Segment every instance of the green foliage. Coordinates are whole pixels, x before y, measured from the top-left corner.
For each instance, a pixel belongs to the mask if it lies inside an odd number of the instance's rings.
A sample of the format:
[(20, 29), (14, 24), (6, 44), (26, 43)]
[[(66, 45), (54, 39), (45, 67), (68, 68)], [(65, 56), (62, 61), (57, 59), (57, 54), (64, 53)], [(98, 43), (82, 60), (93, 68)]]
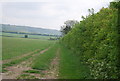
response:
[(72, 30), (66, 35), (62, 38), (60, 42), (73, 51), (76, 55), (80, 57), (84, 63), (88, 64), (89, 67), (91, 71), (91, 75), (92, 77), (97, 79), (97, 78), (101, 79), (106, 78), (118, 78), (117, 73), (118, 73), (116, 65), (117, 65), (116, 58), (117, 58), (118, 50), (117, 43), (118, 37), (117, 28), (117, 9), (111, 8), (102, 8), (98, 13), (94, 14), (92, 14), (88, 16), (82, 21), (78, 24), (76, 24)]
[(28, 35), (25, 35), (25, 38), (28, 38)]

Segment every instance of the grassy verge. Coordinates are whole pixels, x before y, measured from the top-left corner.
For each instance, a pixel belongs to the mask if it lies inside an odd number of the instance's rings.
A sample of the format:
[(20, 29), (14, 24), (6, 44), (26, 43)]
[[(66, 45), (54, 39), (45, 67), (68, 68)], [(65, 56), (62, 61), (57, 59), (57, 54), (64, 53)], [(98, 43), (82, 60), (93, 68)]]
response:
[(62, 46), (61, 46), (60, 61), (59, 74), (59, 78), (62, 79), (83, 79), (90, 78), (90, 73), (89, 68), (85, 65), (83, 65), (80, 61), (80, 59), (76, 56), (69, 50)]
[(41, 54), (37, 57), (36, 58), (32, 66), (33, 69), (42, 70), (49, 69), (50, 64), (52, 60), (55, 56), (56, 51), (58, 47), (58, 45), (56, 44), (52, 46), (49, 50), (42, 54)]

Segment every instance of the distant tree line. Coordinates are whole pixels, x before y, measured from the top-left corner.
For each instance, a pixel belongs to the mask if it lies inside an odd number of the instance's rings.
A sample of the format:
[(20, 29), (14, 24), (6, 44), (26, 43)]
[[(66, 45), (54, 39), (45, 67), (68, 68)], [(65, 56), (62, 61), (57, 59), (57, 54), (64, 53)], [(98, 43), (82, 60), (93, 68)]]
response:
[(62, 35), (54, 35), (48, 34), (44, 34), (32, 33), (21, 32), (17, 32), (7, 31), (1, 31), (5, 33), (10, 33), (19, 34), (32, 35), (36, 35), (45, 36), (49, 36), (60, 37)]

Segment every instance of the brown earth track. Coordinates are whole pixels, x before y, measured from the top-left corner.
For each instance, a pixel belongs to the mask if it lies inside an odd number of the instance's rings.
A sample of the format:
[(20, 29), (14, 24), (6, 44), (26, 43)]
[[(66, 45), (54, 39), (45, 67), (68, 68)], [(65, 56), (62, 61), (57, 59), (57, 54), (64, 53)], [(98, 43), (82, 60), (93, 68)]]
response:
[[(46, 49), (41, 51), (37, 54), (33, 54), (31, 58), (30, 57), (27, 61), (23, 61), (22, 63), (12, 66), (5, 68), (9, 71), (5, 73), (2, 73), (2, 79), (16, 79), (21, 73), (22, 75), (22, 72), (26, 70), (30, 70), (33, 69), (29, 66), (32, 64), (32, 59), (33, 61), (34, 57), (47, 51), (47, 50), (51, 47), (47, 48)], [(37, 73), (36, 75), (33, 76), (38, 77)]]
[(43, 71), (44, 75), (42, 78), (43, 79), (57, 79), (58, 78), (59, 70), (59, 58), (60, 52), (60, 48), (58, 48), (56, 54), (55, 58), (53, 59), (49, 68), (49, 70), (45, 70)]

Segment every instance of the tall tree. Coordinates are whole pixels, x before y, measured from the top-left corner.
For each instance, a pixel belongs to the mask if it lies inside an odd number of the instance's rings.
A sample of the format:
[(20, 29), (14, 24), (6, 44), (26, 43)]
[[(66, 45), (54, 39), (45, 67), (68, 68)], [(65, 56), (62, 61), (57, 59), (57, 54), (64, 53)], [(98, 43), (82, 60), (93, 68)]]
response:
[(69, 20), (65, 21), (63, 26), (61, 26), (61, 31), (63, 35), (67, 34), (72, 28), (74, 25), (78, 23), (78, 21), (74, 20)]

